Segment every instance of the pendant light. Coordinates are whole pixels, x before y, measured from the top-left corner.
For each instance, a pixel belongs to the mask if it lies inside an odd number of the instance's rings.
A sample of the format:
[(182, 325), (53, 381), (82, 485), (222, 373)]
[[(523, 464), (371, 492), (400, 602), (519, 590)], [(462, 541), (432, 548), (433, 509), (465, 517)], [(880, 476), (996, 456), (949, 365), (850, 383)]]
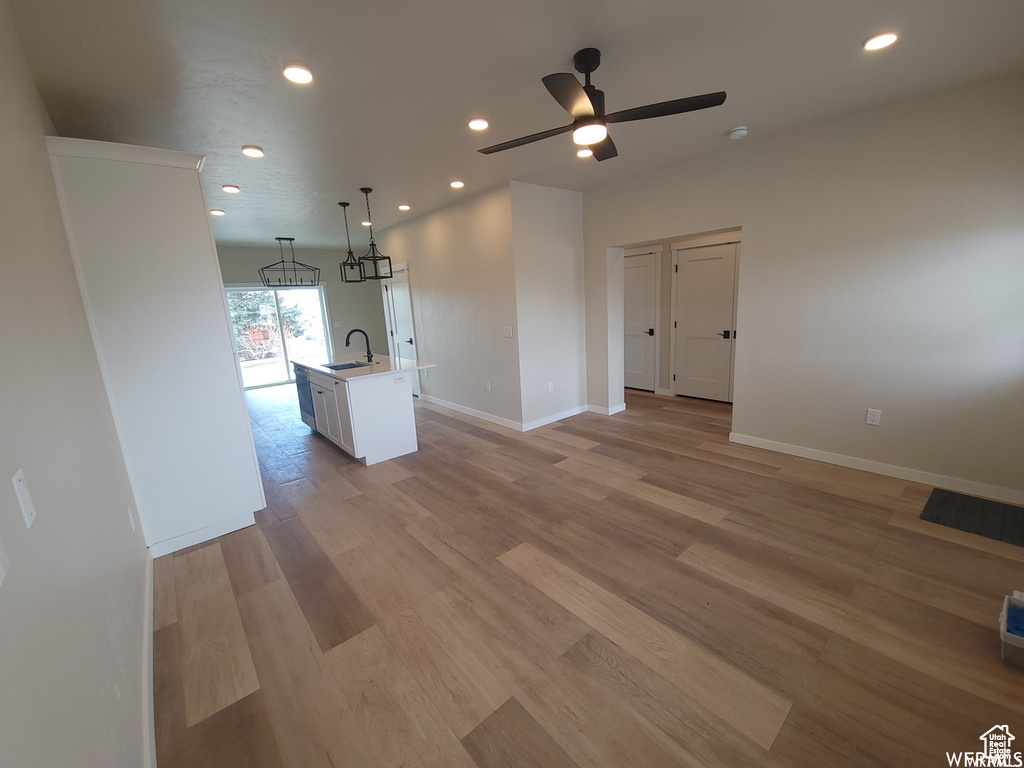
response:
[[(259, 270), (260, 276), (265, 287), (298, 286), (319, 286), (319, 268), (304, 264), (296, 261), (293, 243), (295, 238), (287, 237), (277, 237), (281, 254), (281, 261), (264, 267)], [(289, 243), (291, 254), (290, 260), (286, 260), (282, 244), (287, 241)]]
[(347, 215), (347, 208), (350, 204), (346, 201), (337, 203), (342, 207), (345, 218), (346, 233), (346, 237), (348, 245), (348, 254), (346, 260), (339, 265), (342, 278), (344, 283), (361, 283), (366, 281), (365, 270), (363, 263), (355, 258), (351, 245)]
[(370, 233), (369, 251), (361, 258), (361, 262), (364, 266), (364, 272), (366, 279), (381, 280), (389, 279), (393, 276), (390, 258), (379, 252), (374, 239), (369, 203), (369, 193), (373, 191), (372, 188), (360, 188), (366, 199), (367, 217)]

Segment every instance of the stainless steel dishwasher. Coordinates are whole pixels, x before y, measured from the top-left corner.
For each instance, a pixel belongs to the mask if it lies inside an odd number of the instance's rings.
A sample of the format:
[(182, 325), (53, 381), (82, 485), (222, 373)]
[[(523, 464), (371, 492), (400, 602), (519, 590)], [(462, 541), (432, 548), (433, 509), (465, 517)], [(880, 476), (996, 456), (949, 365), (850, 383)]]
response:
[(315, 430), (316, 426), (313, 402), (307, 371), (303, 366), (293, 365), (298, 396), (298, 399), (302, 421)]

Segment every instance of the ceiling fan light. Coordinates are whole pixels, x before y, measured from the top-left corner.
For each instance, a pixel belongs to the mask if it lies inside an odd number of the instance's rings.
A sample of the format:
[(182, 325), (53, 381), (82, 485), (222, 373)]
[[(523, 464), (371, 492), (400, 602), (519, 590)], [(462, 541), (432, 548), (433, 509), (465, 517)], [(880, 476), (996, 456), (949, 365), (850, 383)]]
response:
[(599, 121), (591, 121), (578, 125), (573, 132), (573, 142), (579, 145), (589, 145), (601, 142), (607, 137), (607, 129), (604, 123)]

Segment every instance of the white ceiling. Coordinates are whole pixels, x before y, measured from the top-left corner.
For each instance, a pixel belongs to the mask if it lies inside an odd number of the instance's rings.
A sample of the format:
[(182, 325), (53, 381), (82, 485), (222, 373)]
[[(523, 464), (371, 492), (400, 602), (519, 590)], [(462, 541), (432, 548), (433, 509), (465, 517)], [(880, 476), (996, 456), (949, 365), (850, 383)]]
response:
[[(59, 134), (204, 153), (207, 201), (228, 214), (213, 221), (217, 242), (274, 245), (274, 236), (294, 236), (298, 247), (343, 246), (344, 227), (337, 201), (351, 201), (358, 248), (364, 246), (359, 187), (369, 185), (377, 230), (512, 179), (583, 190), (731, 147), (727, 129), (749, 124), (749, 141), (821, 119), (957, 84), (1024, 70), (1024, 2), (1020, 0), (719, 0), (379, 0), (357, 3), (334, 0), (11, 0), (16, 24), (42, 96)], [(569, 134), (486, 157), (475, 149), (570, 122), (540, 82), (547, 73), (572, 70), (572, 53), (590, 45), (601, 49), (604, 58), (592, 81), (606, 93), (608, 111), (719, 90), (729, 93), (725, 105), (706, 111), (611, 126), (620, 156), (602, 163), (577, 159)], [(314, 84), (296, 87), (280, 76), (283, 64), (300, 61), (314, 70)], [(869, 54), (860, 49), (865, 38), (886, 29), (901, 34), (894, 48)], [(261, 161), (242, 157), (240, 147), (251, 142), (266, 149)], [(482, 115), (492, 124), (482, 135), (468, 130), (466, 122)], [(237, 183), (243, 194), (228, 196), (220, 186)], [(448, 187), (454, 177), (466, 181), (461, 192)], [(414, 206), (409, 214), (396, 211), (402, 201)]]

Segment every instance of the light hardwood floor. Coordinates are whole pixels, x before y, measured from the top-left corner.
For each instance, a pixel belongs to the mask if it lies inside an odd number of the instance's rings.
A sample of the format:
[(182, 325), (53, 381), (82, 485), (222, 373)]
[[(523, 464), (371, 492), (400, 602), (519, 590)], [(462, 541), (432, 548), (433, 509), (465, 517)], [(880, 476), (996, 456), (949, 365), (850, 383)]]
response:
[(629, 392), (626, 412), (612, 417), (583, 414), (524, 435), (427, 404), (416, 405), (420, 452), (367, 468), (349, 458), (300, 423), (292, 386), (250, 392), (249, 403), (268, 501), (255, 526), (155, 561), (155, 682), (159, 768), (443, 766), (569, 768), (638, 766), (946, 766), (945, 753), (980, 750), (979, 735), (1003, 723), (1024, 742), (1024, 673), (1000, 663), (997, 618), (1004, 594), (1024, 587), (1024, 550), (918, 520), (929, 487), (728, 443), (729, 405)]

